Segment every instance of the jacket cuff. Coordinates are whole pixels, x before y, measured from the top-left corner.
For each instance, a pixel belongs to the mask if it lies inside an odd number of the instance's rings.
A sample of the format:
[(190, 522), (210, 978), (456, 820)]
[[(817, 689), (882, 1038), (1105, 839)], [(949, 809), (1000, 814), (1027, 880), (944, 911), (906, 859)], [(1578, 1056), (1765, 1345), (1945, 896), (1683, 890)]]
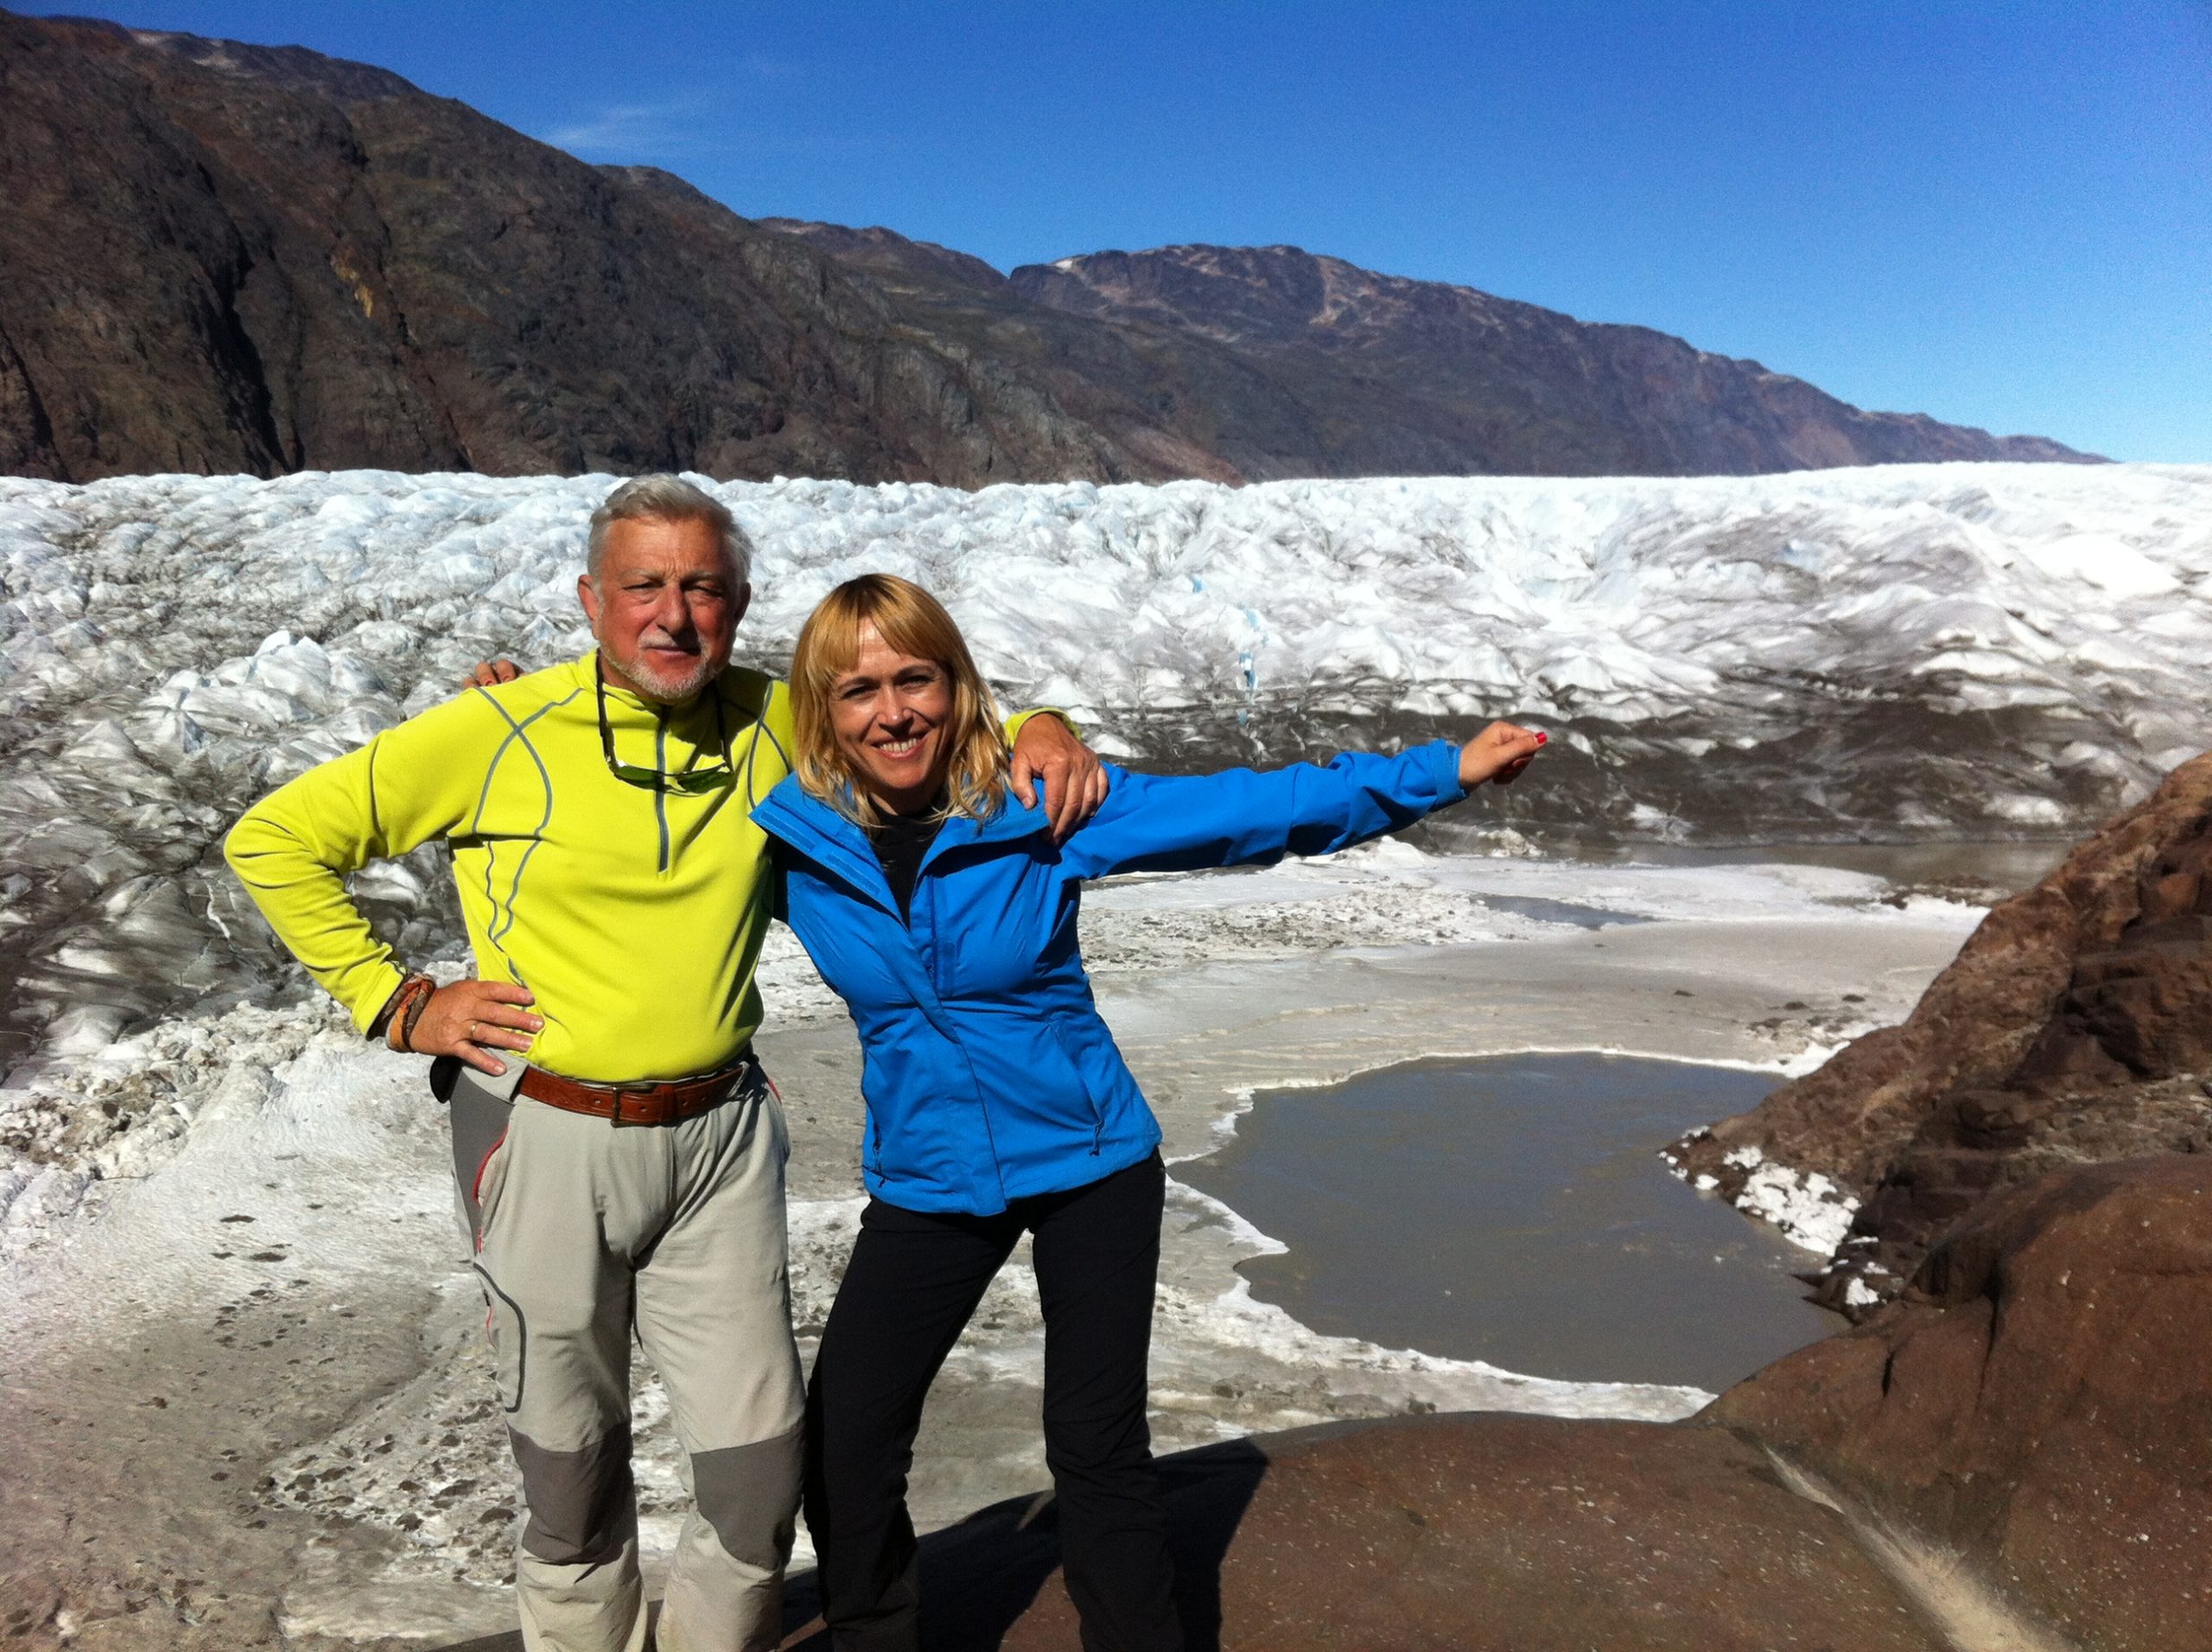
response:
[(397, 990), (408, 980), (408, 973), (388, 960), (371, 969), (365, 981), (346, 1006), (357, 1030), (365, 1037), (374, 1036), (371, 1030)]
[(1433, 757), (1437, 800), (1434, 807), (1440, 808), (1463, 800), (1471, 794), (1459, 782), (1460, 745), (1448, 740), (1439, 739), (1426, 748)]
[(1023, 728), (1030, 720), (1041, 715), (1058, 719), (1078, 742), (1084, 739), (1082, 728), (1070, 714), (1059, 708), (1046, 706), (1030, 708), (1015, 714), (1006, 719), (1003, 727), (1003, 735), (1009, 750), (1016, 741)]

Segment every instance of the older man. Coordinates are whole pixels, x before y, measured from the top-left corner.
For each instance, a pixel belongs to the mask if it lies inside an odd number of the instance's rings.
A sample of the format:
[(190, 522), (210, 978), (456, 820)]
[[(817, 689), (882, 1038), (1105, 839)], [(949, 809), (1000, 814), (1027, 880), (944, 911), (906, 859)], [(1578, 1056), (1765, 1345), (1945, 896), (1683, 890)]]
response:
[[(369, 1036), (433, 1057), (432, 1085), (451, 1105), (457, 1192), (487, 1306), (502, 1401), (529, 1508), (515, 1573), (525, 1646), (551, 1652), (635, 1652), (645, 1639), (631, 1467), (628, 1339), (633, 1330), (665, 1382), (694, 1496), (670, 1572), (658, 1636), (665, 1652), (773, 1647), (797, 1492), (803, 1395), (789, 1318), (782, 1181), (789, 1141), (779, 1103), (750, 1048), (762, 1013), (753, 975), (770, 910), (768, 843), (747, 811), (785, 775), (791, 715), (783, 685), (728, 661), (747, 600), (751, 547), (719, 501), (677, 477), (654, 475), (620, 484), (594, 515), (579, 597), (599, 646), (584, 658), (461, 695), (292, 781), (249, 811), (228, 837), (226, 856), (278, 934)], [(448, 842), (478, 975), (441, 988), (395, 960), (346, 894), (345, 874), (438, 837)], [(1072, 816), (1103, 795), (1096, 764), (1054, 717), (1017, 729), (1016, 778), (1044, 778), (1051, 800)]]

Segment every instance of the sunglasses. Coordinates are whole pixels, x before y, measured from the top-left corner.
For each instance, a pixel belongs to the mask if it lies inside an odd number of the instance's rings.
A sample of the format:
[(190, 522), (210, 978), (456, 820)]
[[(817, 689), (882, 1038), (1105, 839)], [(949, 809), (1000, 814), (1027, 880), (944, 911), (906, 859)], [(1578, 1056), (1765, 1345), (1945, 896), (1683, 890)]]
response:
[(605, 760), (609, 772), (624, 783), (656, 791), (699, 795), (734, 785), (735, 778), (721, 696), (717, 686), (710, 683), (708, 689), (712, 697), (721, 759), (719, 767), (690, 768), (677, 772), (621, 763), (616, 757), (607, 703), (604, 676), (594, 667), (598, 722)]

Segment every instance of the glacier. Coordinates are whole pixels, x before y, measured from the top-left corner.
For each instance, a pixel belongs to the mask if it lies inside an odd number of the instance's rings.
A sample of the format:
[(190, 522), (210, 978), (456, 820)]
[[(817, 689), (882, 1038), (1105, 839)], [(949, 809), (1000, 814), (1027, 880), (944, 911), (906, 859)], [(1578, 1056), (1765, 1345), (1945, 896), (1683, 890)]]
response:
[[(1510, 715), (1554, 732), (1541, 781), (1503, 795), (1484, 826), (1493, 842), (1554, 848), (1630, 841), (1703, 843), (2063, 836), (2143, 792), (2160, 772), (2202, 747), (2212, 697), (2212, 467), (1936, 465), (1688, 480), (1484, 479), (953, 488), (799, 480), (713, 485), (759, 544), (756, 602), (740, 634), (741, 657), (778, 666), (810, 607), (837, 581), (871, 569), (906, 574), (944, 596), (1007, 699), (1071, 708), (1103, 752), (1179, 769), (1409, 740)], [(283, 990), (296, 979), (219, 866), (220, 834), (254, 797), (450, 691), (470, 661), (498, 653), (541, 665), (588, 645), (573, 593), (588, 514), (614, 480), (353, 473), (255, 478), (157, 475), (72, 486), (0, 478), (0, 1069), (48, 1051), (88, 1052), (185, 1003), (219, 1008)], [(413, 953), (449, 949), (459, 931), (435, 851), (363, 876), (362, 899)]]

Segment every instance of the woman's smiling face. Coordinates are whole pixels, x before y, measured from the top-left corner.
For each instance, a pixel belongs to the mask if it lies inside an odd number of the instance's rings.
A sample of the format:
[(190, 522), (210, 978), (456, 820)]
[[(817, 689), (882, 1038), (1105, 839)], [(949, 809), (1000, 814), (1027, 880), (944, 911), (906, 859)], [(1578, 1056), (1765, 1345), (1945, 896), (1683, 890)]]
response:
[(873, 624), (860, 628), (858, 655), (851, 669), (837, 675), (830, 687), (832, 720), (838, 744), (860, 782), (880, 806), (892, 813), (912, 814), (932, 804), (943, 783), (945, 723), (953, 712), (954, 696), (950, 676), (938, 662), (904, 654), (885, 642)]

